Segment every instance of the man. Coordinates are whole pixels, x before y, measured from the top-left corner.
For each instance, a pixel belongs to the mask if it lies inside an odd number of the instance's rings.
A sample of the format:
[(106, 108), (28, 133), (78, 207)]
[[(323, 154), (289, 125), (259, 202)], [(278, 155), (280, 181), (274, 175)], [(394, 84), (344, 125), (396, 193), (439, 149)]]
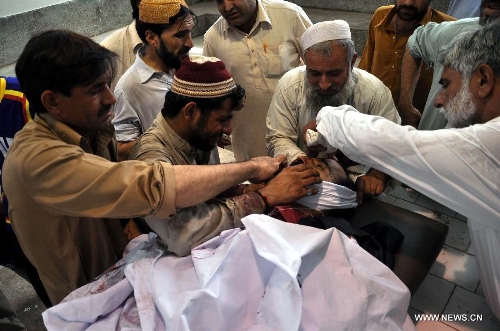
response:
[(111, 84), (111, 90), (114, 90), (119, 79), (124, 73), (134, 62), (136, 58), (136, 55), (139, 49), (143, 44), (136, 30), (136, 21), (139, 17), (139, 7), (140, 0), (131, 0), (133, 22), (127, 26), (117, 30), (103, 40), (100, 44), (110, 50), (118, 54), (118, 58), (115, 78)]
[[(302, 136), (302, 127), (315, 117), (318, 111), (324, 106), (338, 106), (344, 104), (352, 105), (364, 113), (382, 116), (396, 123), (401, 122), (389, 90), (379, 79), (365, 71), (354, 67), (357, 55), (351, 36), (349, 25), (344, 20), (336, 20), (317, 23), (307, 29), (303, 35), (301, 41), (305, 59), (305, 65), (288, 71), (279, 82), (269, 108), (266, 122), (267, 126), (266, 144), (269, 155), (286, 154), (290, 163), (299, 157), (305, 157), (307, 148)], [(385, 188), (389, 178), (376, 170), (369, 170), (369, 176), (361, 176), (358, 183), (359, 200), (362, 200), (362, 195), (376, 195), (381, 193)]]
[(136, 139), (149, 128), (161, 108), (165, 93), (169, 90), (173, 75), (180, 66), (182, 58), (186, 57), (193, 44), (191, 33), (194, 26), (193, 12), (189, 9), (183, 0), (143, 0), (139, 5), (139, 18), (136, 22), (137, 32), (145, 46), (138, 51), (135, 62), (123, 75), (119, 80), (115, 90), (116, 99), (115, 114), (113, 121), (118, 142), (119, 160), (127, 159), (128, 154)]
[(2, 179), (2, 168), (8, 150), (13, 140), (14, 136), (27, 122), (32, 120), (34, 113), (30, 108), (28, 100), (22, 91), (17, 77), (0, 77), (0, 181), (0, 190), (1, 196), (0, 201), (2, 205), (0, 209), (0, 263), (3, 265), (10, 265), (14, 267), (11, 269), (31, 283), (36, 292), (46, 307), (50, 307), (51, 303), (43, 286), (36, 270), (26, 257), (19, 246), (19, 242), (13, 231), (8, 213), (8, 202), (1, 185)]
[(442, 88), (436, 100), (436, 107), (441, 108), (451, 126), (458, 128), (429, 131), (418, 131), (409, 126), (399, 126), (378, 117), (370, 117), (360, 114), (345, 106), (339, 109), (324, 108), (318, 115), (317, 131), (327, 140), (329, 145), (341, 148), (343, 152), (354, 160), (370, 164), (409, 185), (430, 198), (467, 217), (475, 256), (479, 267), (481, 283), (487, 301), (496, 317), (500, 319), (500, 266), (498, 262), (500, 251), (500, 121), (500, 22), (496, 21), (480, 30), (460, 35), (444, 52), (440, 60), (444, 67), (441, 79)]
[(235, 80), (244, 87), (247, 95), (244, 112), (236, 113), (233, 120), (232, 147), (236, 161), (242, 161), (257, 156), (267, 155), (265, 144), (265, 121), (268, 108), (277, 83), (283, 74), (293, 68), (301, 65), (302, 50), (300, 44), (300, 38), (305, 29), (310, 26), (311, 22), (305, 13), (299, 6), (285, 1), (267, 0), (217, 0), (216, 5), (222, 17), (207, 31), (204, 37), (203, 55), (220, 58), (225, 64)]
[[(175, 165), (218, 163), (217, 141), (223, 134), (230, 135), (232, 130), (231, 123), (234, 112), (242, 107), (245, 96), (244, 89), (235, 83), (221, 60), (212, 57), (194, 56), (184, 60), (182, 66), (175, 75), (171, 90), (166, 94), (164, 107), (156, 119), (154, 124), (138, 141), (131, 152), (130, 158), (145, 161), (164, 161)], [(243, 226), (241, 218), (251, 214), (269, 213), (275, 205), (288, 204), (311, 193), (309, 185), (321, 182), (318, 172), (310, 166), (301, 165), (286, 168), (264, 186), (236, 187), (222, 195), (198, 205), (180, 210), (173, 217), (166, 219), (151, 218), (146, 219), (151, 228), (160, 236), (167, 245), (169, 250), (180, 256), (185, 256), (191, 254), (191, 249), (227, 230)]]
[[(434, 106), (434, 101), (440, 89), (439, 81), (441, 77), (443, 67), (437, 60), (439, 53), (442, 47), (450, 43), (454, 37), (461, 33), (477, 29), (488, 22), (497, 19), (500, 15), (500, 0), (483, 0), (481, 4), (481, 18), (462, 19), (454, 22), (430, 23), (425, 26), (417, 28), (408, 41), (401, 68), (401, 94), (398, 109), (404, 123), (423, 130), (432, 130), (444, 128), (447, 124), (444, 115)], [(432, 85), (424, 108), (422, 114), (413, 104), (414, 95), (416, 82), (418, 81), (421, 67), (423, 62), (434, 68)]]
[(173, 166), (165, 163), (117, 162), (115, 140), (111, 109), (115, 99), (107, 84), (112, 81), (116, 55), (88, 38), (68, 31), (51, 30), (31, 38), (16, 63), (16, 75), (35, 115), (17, 134), (8, 152), (2, 172), (3, 187), (9, 199), (9, 215), (14, 231), (25, 254), (37, 270), (52, 303), (57, 304), (71, 291), (93, 279), (119, 259), (127, 240), (118, 219), (152, 214), (159, 218), (166, 218), (174, 214), (176, 209), (198, 204), (245, 180), (264, 180), (276, 172), (285, 158), (261, 158), (242, 163), (211, 166)]
[[(394, 102), (398, 103), (400, 96), (401, 74), (401, 64), (407, 40), (416, 28), (429, 22), (439, 22), (456, 20), (452, 17), (429, 7), (432, 0), (395, 0), (394, 5), (379, 7), (375, 12), (369, 25), (368, 36), (362, 56), (358, 67), (376, 75), (391, 91)], [(423, 67), (416, 90), (415, 97), (418, 109), (423, 109), (432, 81), (432, 70)], [(407, 124), (402, 120), (403, 125)]]

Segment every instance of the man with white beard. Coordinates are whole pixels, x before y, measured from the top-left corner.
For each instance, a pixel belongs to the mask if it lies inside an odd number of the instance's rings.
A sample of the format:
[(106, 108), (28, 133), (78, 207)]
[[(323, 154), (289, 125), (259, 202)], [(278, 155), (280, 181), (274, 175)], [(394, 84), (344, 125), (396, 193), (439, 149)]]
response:
[(350, 158), (377, 168), (412, 187), (430, 198), (467, 217), (473, 246), (486, 299), (495, 316), (500, 320), (500, 199), (500, 22), (494, 22), (481, 29), (460, 35), (441, 53), (440, 60), (444, 67), (440, 82), (442, 86), (434, 105), (441, 109), (449, 123), (456, 128), (429, 131), (417, 130), (409, 126), (399, 126), (379, 117), (368, 116), (358, 113), (351, 107), (345, 106), (337, 108), (325, 107), (320, 111), (316, 120), (308, 124), (303, 130), (317, 126), (317, 131), (330, 147), (337, 147)]
[[(393, 102), (390, 90), (375, 76), (363, 70), (354, 67), (357, 56), (348, 23), (342, 20), (336, 20), (317, 23), (306, 29), (301, 39), (301, 44), (304, 51), (305, 65), (291, 70), (282, 77), (277, 86), (268, 111), (267, 120), (266, 145), (269, 155), (286, 154), (290, 163), (296, 159), (306, 157), (307, 146), (302, 138), (302, 127), (316, 116), (319, 110), (324, 106), (339, 106), (345, 104), (353, 106), (361, 112), (366, 114), (382, 116), (395, 123), (400, 124), (400, 118)], [(366, 176), (361, 176), (357, 181), (358, 200), (362, 200), (363, 196), (371, 196), (380, 194), (386, 187), (389, 177), (374, 169), (369, 169)], [(317, 150), (307, 156), (316, 157), (321, 150)]]

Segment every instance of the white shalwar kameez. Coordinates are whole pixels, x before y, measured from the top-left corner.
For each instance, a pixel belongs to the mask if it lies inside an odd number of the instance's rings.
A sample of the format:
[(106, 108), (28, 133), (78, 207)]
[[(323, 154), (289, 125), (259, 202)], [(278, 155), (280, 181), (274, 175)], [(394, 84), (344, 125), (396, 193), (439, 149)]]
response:
[(317, 130), (331, 146), (339, 149), (351, 159), (375, 168), (401, 181), (426, 196), (467, 217), (475, 256), (479, 267), (481, 283), (488, 303), (497, 318), (500, 319), (500, 116), (483, 124), (478, 124), (459, 129), (447, 129), (431, 131), (421, 131), (409, 126), (401, 126), (380, 117), (368, 116), (360, 113), (350, 106), (324, 107), (317, 115)]

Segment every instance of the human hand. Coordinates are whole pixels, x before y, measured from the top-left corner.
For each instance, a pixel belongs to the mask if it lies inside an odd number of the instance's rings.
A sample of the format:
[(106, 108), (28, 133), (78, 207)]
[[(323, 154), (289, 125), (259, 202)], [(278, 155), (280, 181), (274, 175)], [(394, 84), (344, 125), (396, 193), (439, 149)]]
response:
[(383, 173), (378, 170), (372, 168), (368, 171), (366, 175), (358, 177), (356, 181), (357, 200), (360, 205), (366, 197), (371, 197), (380, 195), (385, 189), (390, 178), (389, 176)]
[(267, 198), (268, 202), (271, 206), (289, 204), (307, 195), (316, 194), (317, 190), (312, 188), (308, 188), (308, 186), (322, 182), (319, 173), (319, 172), (309, 165), (303, 164), (296, 165), (287, 167), (267, 183), (266, 186), (258, 191)]
[(259, 183), (268, 180), (281, 170), (285, 165), (286, 167), (287, 159), (285, 155), (279, 155), (276, 157), (272, 158), (268, 156), (258, 157), (253, 158), (247, 161), (250, 164), (255, 168), (253, 175), (249, 179), (250, 182), (255, 183)]
[(418, 128), (421, 118), (421, 112), (417, 109), (411, 104), (407, 105), (400, 103), (398, 107), (398, 109), (401, 119), (401, 125), (409, 125)]

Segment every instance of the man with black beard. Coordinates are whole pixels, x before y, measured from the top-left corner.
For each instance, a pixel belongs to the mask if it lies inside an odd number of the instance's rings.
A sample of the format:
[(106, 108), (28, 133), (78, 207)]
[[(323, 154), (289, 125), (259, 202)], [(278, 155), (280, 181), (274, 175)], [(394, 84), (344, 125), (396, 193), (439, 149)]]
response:
[[(217, 141), (223, 134), (230, 135), (232, 131), (231, 121), (234, 113), (243, 107), (245, 92), (241, 86), (236, 84), (220, 59), (212, 57), (192, 56), (183, 60), (182, 67), (175, 73), (171, 89), (166, 94), (163, 108), (154, 121), (154, 125), (141, 136), (131, 151), (129, 158), (148, 162), (161, 161), (176, 165), (199, 164), (219, 164)], [(166, 244), (169, 250), (180, 256), (189, 255), (192, 248), (218, 235), (222, 231), (242, 226), (241, 218), (251, 214), (269, 213), (274, 205), (284, 205), (317, 192), (307, 186), (321, 181), (318, 171), (310, 165), (304, 164), (285, 168), (266, 184), (239, 185), (230, 189), (213, 199), (195, 206), (178, 210), (175, 215), (166, 219), (151, 217), (145, 218), (148, 224)]]
[[(417, 27), (433, 22), (452, 21), (456, 19), (430, 7), (431, 0), (395, 0), (394, 5), (378, 7), (371, 20), (368, 31), (368, 36), (362, 56), (358, 67), (375, 75), (390, 89), (395, 103), (399, 103), (401, 84), (401, 67), (407, 41)], [(423, 66), (415, 92), (415, 102), (417, 109), (423, 109), (432, 83), (432, 71), (427, 66)]]
[[(336, 20), (317, 23), (307, 29), (300, 40), (304, 51), (305, 65), (291, 70), (282, 77), (277, 86), (267, 114), (266, 146), (268, 150), (268, 155), (286, 154), (290, 164), (296, 159), (306, 157), (307, 147), (302, 137), (302, 127), (316, 116), (319, 110), (324, 106), (337, 106), (345, 104), (351, 105), (366, 114), (382, 116), (396, 123), (400, 123), (400, 119), (388, 88), (375, 76), (365, 71), (354, 67), (357, 56), (351, 36), (349, 24), (342, 20)], [(363, 196), (371, 196), (380, 194), (387, 185), (388, 177), (374, 169), (370, 169), (366, 176), (362, 176), (357, 180), (358, 200), (362, 201)], [(308, 156), (315, 157), (322, 150), (317, 150)]]
[[(481, 29), (459, 35), (441, 54), (439, 60), (444, 67), (440, 82), (442, 87), (435, 101), (435, 106), (441, 108), (449, 123), (456, 128), (429, 131), (416, 129), (410, 126), (399, 126), (378, 117), (369, 117), (359, 113), (350, 107), (323, 108), (318, 115), (317, 131), (331, 148), (337, 147), (354, 160), (368, 164), (387, 173), (432, 199), (467, 217), (475, 256), (479, 269), (481, 284), (487, 301), (495, 316), (500, 319), (500, 213), (500, 22), (497, 20)], [(316, 123), (309, 123), (308, 128), (316, 127)]]
[(162, 105), (165, 94), (170, 88), (173, 76), (181, 64), (181, 60), (187, 56), (189, 51), (194, 45), (191, 36), (191, 32), (194, 26), (194, 15), (183, 0), (144, 0), (139, 5), (139, 17), (136, 21), (137, 32), (144, 45), (137, 53), (135, 62), (123, 75), (118, 82), (115, 91), (116, 101), (114, 123), (118, 144), (119, 160), (126, 159), (137, 138), (149, 128)]

